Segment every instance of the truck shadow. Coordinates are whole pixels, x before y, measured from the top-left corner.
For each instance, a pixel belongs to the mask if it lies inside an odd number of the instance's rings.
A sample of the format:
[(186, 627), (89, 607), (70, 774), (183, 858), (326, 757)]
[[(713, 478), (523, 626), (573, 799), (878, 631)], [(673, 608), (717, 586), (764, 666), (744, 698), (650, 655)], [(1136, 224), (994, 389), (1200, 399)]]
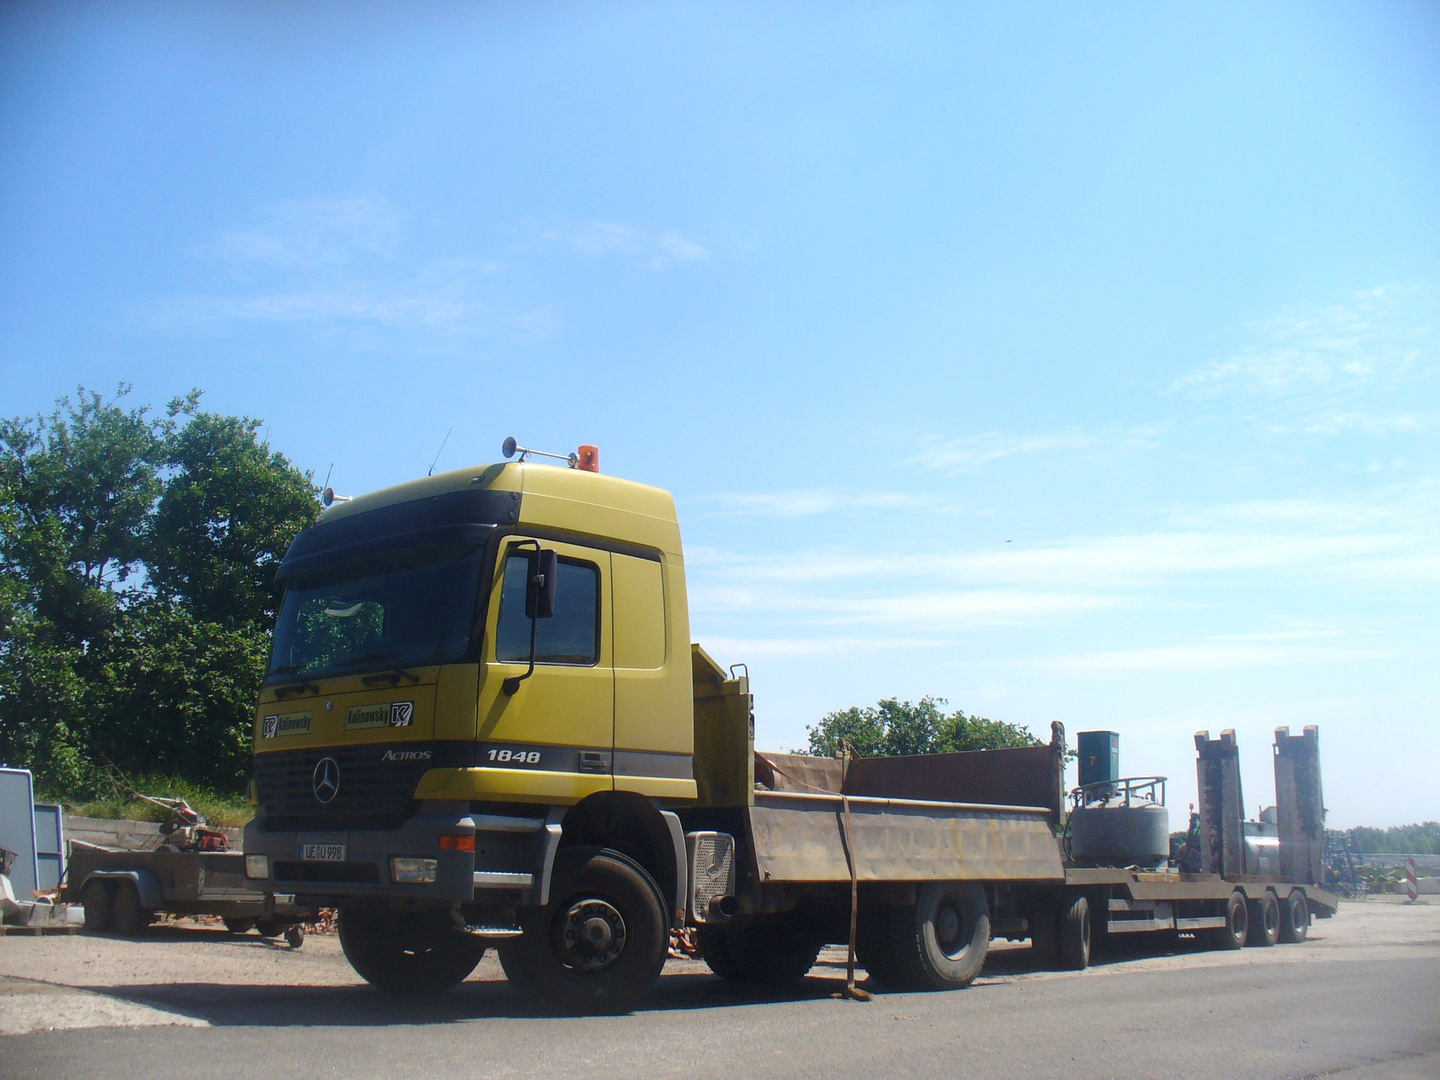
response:
[[(521, 999), (503, 978), (474, 978), (448, 992), (431, 998), (407, 998), (388, 995), (364, 985), (318, 987), (295, 985), (201, 983), (160, 983), (81, 987), (86, 990), (221, 1027), (240, 1026), (306, 1027), (345, 1026), (379, 1027), (440, 1024), (491, 1019), (555, 1019)], [(728, 983), (707, 972), (673, 970), (664, 974), (637, 1013), (741, 1007), (786, 1002), (825, 1002), (844, 985), (845, 961), (824, 957), (808, 977), (788, 988), (768, 988)], [(1008, 948), (992, 951), (977, 983), (953, 996), (958, 1007), (970, 996), (1022, 976), (1047, 971), (1028, 948)], [(1168, 949), (1142, 948), (1125, 944), (1113, 945), (1094, 957), (1093, 967), (1121, 965), (1136, 959), (1201, 951), (1194, 941), (1183, 940)], [(180, 940), (193, 940), (195, 935), (239, 947), (287, 949), (285, 945), (248, 935), (226, 936), (209, 931), (159, 927), (154, 933)], [(903, 997), (877, 987), (857, 970), (857, 982), (882, 997)]]

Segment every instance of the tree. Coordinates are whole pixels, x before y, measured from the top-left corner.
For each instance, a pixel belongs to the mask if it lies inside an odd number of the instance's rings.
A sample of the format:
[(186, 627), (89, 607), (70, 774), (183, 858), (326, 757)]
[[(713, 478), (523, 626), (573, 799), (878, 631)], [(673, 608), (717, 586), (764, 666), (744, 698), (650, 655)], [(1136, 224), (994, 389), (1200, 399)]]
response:
[(916, 703), (889, 698), (869, 707), (856, 706), (827, 714), (814, 726), (807, 727), (810, 754), (833, 756), (839, 753), (846, 738), (860, 756), (890, 756), (1032, 746), (1042, 745), (1025, 726), (968, 715), (961, 709), (947, 715), (939, 707), (948, 704), (945, 699), (926, 696)]
[(278, 595), (273, 573), (295, 533), (313, 523), (318, 510), (312, 479), (259, 439), (260, 420), (198, 411), (199, 391), (173, 401), (165, 419), (152, 419), (147, 408), (124, 408), (124, 385), (112, 401), (81, 389), (75, 403), (63, 398), (48, 416), (0, 421), (0, 761), (31, 767), (42, 790), (78, 797), (92, 791), (104, 763), (137, 773), (169, 772), (198, 782), (238, 788), (246, 767), (251, 712), (263, 675)]
[(271, 627), (276, 616), (281, 590), (275, 581), (275, 570), (296, 533), (314, 523), (318, 510), (316, 486), (284, 457), (257, 439), (260, 420), (195, 411), (196, 395), (170, 403), (170, 416), (191, 413), (190, 422), (170, 433), (164, 442), (164, 464), (170, 471), (146, 530), (145, 560), (155, 592), (182, 601), (198, 619), (236, 630), (247, 627)]

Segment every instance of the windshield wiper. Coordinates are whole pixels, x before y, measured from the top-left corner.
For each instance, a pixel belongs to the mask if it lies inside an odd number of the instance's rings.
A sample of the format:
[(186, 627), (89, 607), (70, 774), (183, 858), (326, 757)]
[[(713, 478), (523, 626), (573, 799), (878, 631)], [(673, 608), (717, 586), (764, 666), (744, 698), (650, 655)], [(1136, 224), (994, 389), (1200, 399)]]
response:
[[(305, 691), (318, 695), (320, 691), (318, 686), (308, 681), (302, 676), (296, 675), (297, 683), (278, 687), (274, 691), (277, 699), (281, 700), (293, 693), (298, 693)], [(276, 675), (291, 674), (299, 671), (301, 665), (287, 665), (273, 668), (266, 673), (266, 679)]]
[[(372, 682), (378, 682), (388, 678), (392, 687), (397, 685), (402, 677), (412, 684), (418, 684), (420, 680), (418, 676), (398, 666), (387, 665), (387, 671), (382, 674), (375, 674), (362, 677), (362, 684), (369, 686)], [(381, 663), (393, 659), (396, 653), (369, 653), (347, 662), (347, 666), (352, 664)]]

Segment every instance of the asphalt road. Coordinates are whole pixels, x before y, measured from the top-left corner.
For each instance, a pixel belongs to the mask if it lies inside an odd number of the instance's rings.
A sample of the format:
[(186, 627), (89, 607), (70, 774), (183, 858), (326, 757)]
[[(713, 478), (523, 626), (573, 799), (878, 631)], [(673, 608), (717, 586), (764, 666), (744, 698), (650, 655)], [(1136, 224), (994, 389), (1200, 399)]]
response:
[[(794, 992), (769, 996), (725, 985), (691, 962), (672, 963), (643, 1011), (621, 1018), (554, 1019), (525, 1014), (488, 958), (473, 980), (431, 1004), (394, 1002), (353, 983), (330, 940), (314, 939), (290, 956), (252, 936), (238, 943), (206, 930), (176, 931), (151, 944), (80, 938), (31, 944), (27, 939), (0, 939), (0, 1018), (14, 1030), (42, 1027), (47, 1009), (59, 1028), (0, 1037), (0, 1077), (120, 1077), (587, 1077), (1012, 1077), (1119, 1078), (1324, 1077), (1440, 1080), (1440, 907), (1349, 905), (1337, 919), (1317, 924), (1311, 944), (1238, 952), (1114, 958), (1084, 973), (1033, 972), (1024, 949), (997, 953), (978, 984), (961, 993), (881, 995), (869, 1004), (829, 999), (840, 975), (836, 953)], [(202, 977), (177, 982), (175, 965), (193, 953)]]

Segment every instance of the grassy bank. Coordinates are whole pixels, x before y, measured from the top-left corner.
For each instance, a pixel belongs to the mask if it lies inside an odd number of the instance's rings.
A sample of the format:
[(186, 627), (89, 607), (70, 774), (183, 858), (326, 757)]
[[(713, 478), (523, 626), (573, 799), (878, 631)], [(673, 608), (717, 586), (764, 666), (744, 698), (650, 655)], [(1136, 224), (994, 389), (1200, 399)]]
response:
[[(218, 792), (175, 777), (152, 776), (134, 779), (133, 784), (135, 790), (155, 797), (182, 798), (193, 808), (205, 816), (211, 825), (244, 826), (253, 816), (253, 810), (240, 793)], [(168, 813), (164, 808), (129, 794), (117, 793), (111, 796), (80, 802), (64, 798), (50, 799), (64, 803), (67, 812), (86, 817), (160, 822), (168, 819)]]

